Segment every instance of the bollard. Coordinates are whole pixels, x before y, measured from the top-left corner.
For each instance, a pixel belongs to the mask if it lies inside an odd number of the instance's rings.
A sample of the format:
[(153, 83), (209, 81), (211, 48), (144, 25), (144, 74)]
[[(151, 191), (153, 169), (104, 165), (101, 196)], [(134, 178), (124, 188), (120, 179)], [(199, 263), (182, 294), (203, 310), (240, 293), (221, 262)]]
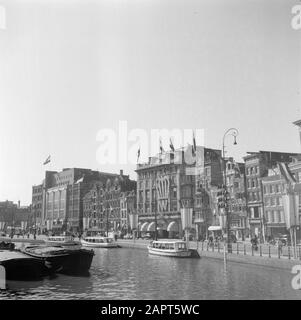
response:
[(280, 249), (278, 245), (278, 257), (280, 260)]
[(291, 259), (290, 246), (288, 246), (288, 259)]
[(246, 245), (244, 243), (244, 255), (246, 255)]
[(261, 245), (259, 247), (260, 251), (260, 255), (262, 258), (262, 246)]
[(202, 240), (202, 245), (201, 250), (203, 251), (204, 240), (203, 242)]
[(237, 241), (237, 254), (239, 254), (239, 245)]
[(268, 246), (269, 258), (271, 258), (270, 247), (270, 245)]
[(252, 247), (252, 256), (254, 256), (254, 246), (252, 245), (251, 249)]
[(220, 242), (218, 240), (218, 253), (220, 253)]
[(212, 252), (214, 252), (214, 248), (215, 244), (213, 242), (212, 244)]
[(208, 246), (209, 248), (209, 243), (207, 241), (207, 252), (209, 249)]

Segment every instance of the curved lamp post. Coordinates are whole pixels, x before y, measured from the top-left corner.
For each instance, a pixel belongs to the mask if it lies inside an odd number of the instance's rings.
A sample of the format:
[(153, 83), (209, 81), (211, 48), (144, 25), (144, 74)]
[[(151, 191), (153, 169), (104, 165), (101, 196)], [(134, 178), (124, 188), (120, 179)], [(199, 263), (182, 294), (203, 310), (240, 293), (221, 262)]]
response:
[(232, 144), (237, 145), (236, 137), (237, 137), (239, 133), (237, 129), (235, 128), (229, 128), (224, 134), (223, 138), (222, 147), (222, 160), (223, 178), (224, 182), (225, 198), (224, 197), (225, 205), (226, 222), (227, 236), (227, 240), (228, 252), (232, 252), (231, 240), (230, 237), (230, 218), (228, 204), (228, 196), (227, 187), (226, 174), (226, 170), (225, 165), (226, 167), (225, 158), (225, 138), (230, 135), (234, 137), (234, 142)]

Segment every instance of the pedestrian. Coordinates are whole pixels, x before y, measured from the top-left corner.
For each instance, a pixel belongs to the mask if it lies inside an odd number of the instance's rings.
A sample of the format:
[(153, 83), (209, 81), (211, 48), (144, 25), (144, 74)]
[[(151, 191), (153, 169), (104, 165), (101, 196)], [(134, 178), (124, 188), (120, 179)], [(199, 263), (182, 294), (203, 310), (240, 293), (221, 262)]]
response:
[(277, 243), (278, 249), (279, 254), (282, 254), (282, 250), (283, 244), (281, 240), (282, 239), (278, 239)]

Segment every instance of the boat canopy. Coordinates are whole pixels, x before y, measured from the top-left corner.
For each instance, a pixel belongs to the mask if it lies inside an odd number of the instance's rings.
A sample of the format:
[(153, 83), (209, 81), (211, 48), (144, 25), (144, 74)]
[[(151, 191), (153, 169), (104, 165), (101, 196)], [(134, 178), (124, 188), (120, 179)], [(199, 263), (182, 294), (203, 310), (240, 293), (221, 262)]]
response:
[(210, 226), (208, 229), (208, 231), (217, 231), (222, 230), (222, 227), (220, 226)]

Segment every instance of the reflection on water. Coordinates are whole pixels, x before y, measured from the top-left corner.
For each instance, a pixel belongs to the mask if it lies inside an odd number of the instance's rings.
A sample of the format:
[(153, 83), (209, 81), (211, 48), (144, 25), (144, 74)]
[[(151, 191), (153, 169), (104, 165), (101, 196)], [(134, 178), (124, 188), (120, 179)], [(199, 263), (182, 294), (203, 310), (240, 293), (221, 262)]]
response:
[(301, 299), (301, 292), (291, 289), (291, 282), (293, 275), (288, 271), (232, 263), (228, 263), (226, 269), (223, 261), (208, 259), (180, 259), (155, 256), (149, 256), (147, 251), (122, 248), (120, 249), (96, 249), (89, 277), (75, 277), (59, 275), (39, 281), (32, 282), (8, 281), (8, 290), (0, 292), (0, 299), (113, 299), (222, 299)]

